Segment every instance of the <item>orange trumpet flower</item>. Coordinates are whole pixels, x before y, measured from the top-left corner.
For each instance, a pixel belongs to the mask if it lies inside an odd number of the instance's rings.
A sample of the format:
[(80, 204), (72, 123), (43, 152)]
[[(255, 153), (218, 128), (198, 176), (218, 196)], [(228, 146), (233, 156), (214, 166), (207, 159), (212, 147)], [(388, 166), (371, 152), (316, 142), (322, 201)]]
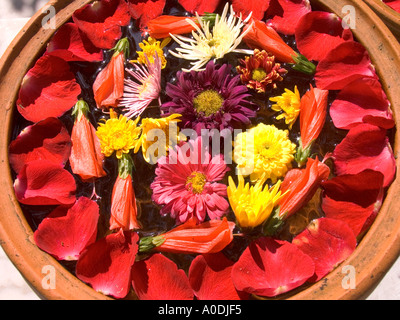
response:
[(300, 138), (299, 147), (296, 154), (295, 159), (298, 163), (300, 167), (306, 162), (310, 154), (313, 143), (318, 137), (322, 130), (326, 119), (328, 99), (329, 91), (317, 88), (313, 88), (310, 84), (310, 90), (301, 98), (300, 115)]
[(293, 69), (309, 74), (315, 74), (315, 65), (309, 61), (302, 55), (297, 52), (284, 42), (284, 41), (274, 29), (258, 19), (251, 19), (243, 30), (244, 33), (247, 32), (243, 39), (244, 42), (251, 48), (264, 50), (274, 55), (279, 61), (293, 64)]
[(195, 29), (194, 26), (187, 21), (189, 19), (196, 23), (198, 18), (192, 17), (193, 18), (176, 16), (162, 15), (154, 19), (153, 19), (147, 23), (147, 31), (152, 38), (159, 39), (170, 37), (170, 34), (184, 34), (192, 32)]
[(145, 237), (141, 239), (138, 250), (143, 252), (153, 249), (160, 252), (183, 253), (197, 253), (201, 254), (218, 252), (222, 250), (233, 240), (233, 236), (232, 232), (235, 226), (234, 222), (228, 221), (226, 217), (221, 220), (212, 220), (198, 224), (196, 218), (191, 218), (181, 225), (163, 234), (153, 237)]
[(96, 134), (96, 130), (87, 117), (87, 112), (90, 110), (88, 105), (84, 100), (79, 100), (74, 107), (72, 114), (75, 115), (75, 120), (71, 135), (71, 139), (72, 143), (71, 152), (69, 159), (72, 172), (80, 176), (83, 181), (88, 181), (105, 176), (106, 174), (103, 168), (103, 164), (104, 156), (101, 152), (100, 142)]
[(114, 53), (106, 67), (100, 71), (95, 80), (93, 86), (94, 98), (98, 108), (118, 107), (119, 99), (123, 96), (124, 90), (124, 76), (125, 68), (124, 63), (129, 51), (129, 43), (127, 38), (122, 38), (114, 48)]
[(111, 201), (111, 205), (110, 230), (121, 229), (124, 231), (140, 229), (141, 227), (137, 219), (137, 207), (135, 194), (132, 179), (132, 172), (133, 162), (131, 156), (125, 153), (118, 161), (119, 165), (119, 172), (113, 188)]

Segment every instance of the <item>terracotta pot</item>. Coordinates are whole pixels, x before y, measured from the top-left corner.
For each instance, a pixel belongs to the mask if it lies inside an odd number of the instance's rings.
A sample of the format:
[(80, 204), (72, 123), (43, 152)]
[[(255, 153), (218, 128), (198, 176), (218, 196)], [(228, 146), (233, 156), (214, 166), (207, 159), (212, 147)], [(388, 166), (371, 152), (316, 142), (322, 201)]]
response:
[(389, 28), (398, 40), (400, 40), (400, 13), (397, 12), (384, 3), (382, 0), (364, 0), (364, 2), (368, 4), (383, 21)]
[[(2, 107), (0, 111), (0, 120), (2, 124), (0, 131), (0, 173), (0, 185), (3, 190), (0, 194), (1, 213), (0, 218), (0, 242), (10, 259), (35, 290), (45, 299), (108, 299), (103, 295), (98, 293), (75, 277), (49, 255), (40, 250), (33, 241), (33, 232), (27, 222), (15, 197), (8, 159), (8, 146), (10, 142), (11, 123), (20, 84), (24, 76), (43, 49), (55, 30), (43, 29), (41, 23), (45, 14), (37, 13), (15, 39), (5, 53), (0, 63), (0, 99)], [(283, 298), (294, 299), (357, 299), (366, 296), (384, 275), (399, 255), (400, 251), (400, 207), (397, 200), (400, 196), (400, 178), (396, 178), (388, 191), (387, 196), (379, 213), (371, 228), (352, 255), (338, 267), (323, 279), (312, 286), (292, 292)], [(331, 11), (342, 17), (347, 14), (342, 12), (343, 6), (351, 4), (356, 10), (356, 27), (353, 31), (355, 36), (368, 50), (379, 75), (388, 97), (392, 104), (396, 124), (400, 125), (400, 46), (385, 25), (365, 3), (359, 1), (339, 0), (311, 0), (312, 5)], [(92, 0), (53, 0), (48, 3), (56, 8), (56, 23), (58, 27), (67, 21), (74, 11)], [(341, 268), (345, 265), (352, 265), (356, 272), (356, 289), (345, 289), (341, 286), (344, 275)], [(56, 289), (43, 288), (42, 284), (48, 271), (45, 266), (53, 266), (56, 273)], [(399, 151), (399, 132), (395, 135), (394, 150), (397, 159)]]

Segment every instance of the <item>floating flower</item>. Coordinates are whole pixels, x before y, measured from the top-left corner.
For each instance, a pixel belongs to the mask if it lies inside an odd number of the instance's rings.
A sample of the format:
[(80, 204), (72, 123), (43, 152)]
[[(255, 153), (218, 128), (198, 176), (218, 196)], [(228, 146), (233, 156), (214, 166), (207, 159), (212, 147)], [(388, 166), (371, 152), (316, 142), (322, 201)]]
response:
[(118, 232), (110, 234), (90, 245), (82, 252), (76, 265), (76, 276), (81, 280), (91, 285), (93, 289), (106, 295), (112, 296), (116, 298), (124, 298), (128, 293), (131, 287), (131, 268), (134, 263), (138, 248), (137, 242), (139, 238), (136, 232), (124, 232), (121, 230)]
[(356, 236), (362, 235), (371, 225), (375, 218), (383, 202), (384, 191), (383, 184), (384, 178), (383, 173), (369, 169), (356, 174), (346, 174), (332, 178), (326, 181), (322, 182), (321, 186), (323, 190), (323, 194), (321, 207), (326, 217), (342, 221), (346, 223), (353, 231)]
[(280, 130), (272, 125), (267, 125), (260, 122), (257, 126), (250, 129), (245, 132), (240, 133), (236, 136), (234, 144), (234, 160), (237, 165), (238, 173), (245, 176), (250, 175), (250, 180), (254, 183), (260, 180), (264, 182), (270, 178), (273, 184), (280, 178), (284, 176), (291, 167), (291, 164), (294, 159), (295, 145), (288, 139), (288, 130)]
[(146, 237), (141, 239), (139, 245), (139, 252), (145, 252), (152, 249), (160, 252), (181, 253), (197, 253), (201, 254), (210, 253), (216, 253), (221, 251), (233, 240), (233, 236), (232, 232), (235, 226), (233, 222), (228, 221), (226, 217), (221, 220), (211, 220), (198, 224), (196, 218), (191, 218), (183, 224), (182, 224), (167, 232), (157, 236), (151, 237)]
[[(315, 266), (315, 274), (307, 280), (310, 282), (316, 282), (322, 278), (336, 267), (340, 263), (346, 259), (354, 250), (357, 243), (355, 235), (347, 224), (342, 221), (323, 217), (312, 221), (304, 231), (296, 236), (292, 242), (295, 245), (303, 252), (313, 259)], [(325, 250), (329, 246), (329, 251)]]
[(233, 267), (232, 272), (232, 279), (236, 289), (261, 296), (273, 297), (291, 290), (305, 283), (314, 274), (315, 268), (313, 260), (296, 246), (290, 242), (278, 240), (268, 237), (262, 237), (250, 243)]
[(290, 130), (292, 129), (293, 125), (296, 121), (300, 112), (301, 101), (300, 98), (300, 94), (296, 85), (293, 92), (286, 88), (285, 87), (285, 92), (281, 96), (271, 97), (269, 100), (276, 103), (271, 105), (272, 110), (277, 111), (283, 112), (276, 117), (277, 120), (284, 119), (286, 124), (288, 125)]
[(199, 136), (202, 129), (217, 129), (221, 131), (226, 128), (230, 130), (234, 128), (241, 128), (251, 123), (250, 118), (255, 117), (254, 105), (246, 99), (249, 96), (247, 87), (239, 84), (240, 80), (239, 76), (233, 77), (230, 72), (232, 67), (226, 64), (222, 65), (217, 65), (211, 60), (207, 65), (205, 71), (187, 73), (181, 72), (177, 72), (177, 84), (168, 83), (166, 89), (166, 94), (173, 100), (162, 104), (161, 109), (168, 115), (177, 113), (182, 115), (180, 126), (182, 128), (193, 128)]
[[(193, 39), (179, 35), (170, 35), (181, 47), (176, 49), (176, 52), (170, 51), (173, 56), (191, 61), (191, 66), (190, 70), (194, 70), (199, 71), (209, 61), (219, 59), (231, 52), (245, 52), (241, 49), (237, 49), (243, 38), (247, 32), (241, 33), (241, 29), (250, 17), (246, 18), (243, 22), (241, 17), (236, 18), (235, 13), (231, 6), (229, 18), (227, 15), (229, 7), (228, 2), (225, 6), (221, 16), (216, 15), (215, 22), (211, 33), (210, 30), (210, 21), (205, 21), (196, 13), (197, 20), (200, 25), (200, 27), (190, 19), (186, 21), (192, 24), (197, 32), (192, 32)], [(182, 69), (184, 72), (189, 70)]]
[(71, 137), (72, 143), (71, 154), (69, 158), (72, 172), (80, 176), (83, 181), (89, 181), (95, 178), (99, 178), (107, 175), (103, 168), (103, 164), (104, 156), (101, 152), (101, 148), (99, 139), (96, 135), (96, 130), (87, 117), (87, 115), (89, 108), (88, 104), (84, 100), (79, 100), (76, 104), (73, 110), (73, 115), (75, 115), (75, 121), (72, 130)]
[(161, 60), (157, 53), (153, 57), (154, 63), (150, 63), (150, 60), (145, 56), (147, 60), (147, 66), (136, 64), (136, 70), (126, 70), (136, 81), (129, 79), (125, 79), (124, 93), (119, 102), (119, 107), (122, 107), (126, 117), (130, 118), (139, 116), (150, 104), (153, 100), (158, 99), (161, 91)]
[(226, 185), (218, 182), (224, 178), (225, 174), (229, 169), (226, 164), (221, 155), (211, 156), (202, 142), (202, 138), (198, 137), (196, 140), (192, 140), (177, 146), (169, 151), (169, 156), (160, 158), (155, 172), (156, 176), (151, 186), (153, 192), (152, 197), (153, 201), (158, 204), (163, 206), (160, 211), (161, 215), (169, 214), (176, 219), (177, 223), (182, 223), (195, 216), (200, 222), (204, 221), (207, 215), (212, 219), (219, 219), (227, 212), (229, 205), (226, 199)]
[(110, 157), (115, 151), (117, 159), (120, 159), (123, 154), (127, 154), (135, 147), (139, 132), (138, 131), (137, 124), (140, 119), (138, 118), (134, 121), (129, 119), (122, 115), (120, 115), (118, 119), (112, 110), (111, 113), (111, 118), (99, 123), (96, 133), (100, 141), (101, 149), (103, 154), (107, 157)]
[(129, 0), (127, 1), (129, 12), (133, 19), (136, 20), (136, 23), (140, 29), (144, 30), (149, 21), (159, 16), (163, 13), (164, 7), (165, 9), (166, 0), (153, 0), (149, 1), (145, 0), (146, 1), (138, 0)]
[(229, 184), (227, 190), (228, 198), (232, 209), (236, 217), (236, 219), (240, 227), (245, 228), (253, 228), (258, 226), (268, 219), (272, 212), (282, 198), (281, 193), (279, 190), (280, 185), (280, 181), (270, 188), (267, 185), (263, 187), (263, 183), (259, 182), (252, 186), (248, 183), (244, 184), (244, 179), (240, 174), (238, 177), (238, 186), (236, 187), (231, 176), (229, 176)]
[(163, 48), (170, 42), (170, 38), (166, 38), (161, 42), (149, 36), (148, 41), (144, 40), (138, 45), (143, 51), (137, 51), (138, 56), (137, 60), (130, 61), (133, 63), (137, 63), (149, 66), (151, 64), (155, 64), (155, 57), (158, 57), (161, 61), (161, 69), (164, 69), (166, 67), (167, 61), (164, 55)]
[(320, 61), (333, 49), (343, 42), (353, 40), (353, 36), (350, 28), (343, 29), (342, 21), (336, 14), (320, 11), (313, 11), (304, 15), (299, 21), (295, 31), (295, 37), (297, 46), (299, 51), (310, 60)]
[(231, 273), (234, 263), (234, 262), (228, 259), (223, 253), (219, 252), (220, 253), (199, 255), (193, 259), (189, 269), (189, 280), (197, 299), (202, 300), (239, 300), (248, 298), (249, 294), (248, 293), (240, 292), (235, 288), (231, 277)]
[(67, 206), (59, 206), (55, 209), (41, 221), (38, 228), (34, 233), (34, 240), (38, 247), (55, 257), (58, 260), (78, 260), (81, 252), (89, 245), (95, 242), (97, 234), (97, 226), (99, 218), (99, 207), (97, 203), (85, 197), (79, 197), (71, 207)]
[(11, 142), (9, 146), (9, 162), (14, 171), (18, 174), (27, 163), (36, 160), (47, 160), (59, 165), (60, 167), (64, 167), (71, 152), (71, 138), (64, 124), (57, 118), (50, 117), (23, 129), (16, 139)]
[[(196, 29), (193, 24), (198, 25), (197, 18), (195, 17), (189, 18), (191, 17), (182, 16), (162, 15), (154, 19), (153, 19), (147, 23), (147, 31), (150, 37), (157, 39), (162, 39), (170, 37), (170, 34), (180, 35), (183, 34), (190, 33)], [(192, 24), (189, 20), (192, 20)]]
[(158, 253), (154, 253), (149, 258), (135, 262), (132, 268), (132, 285), (135, 292), (140, 300), (193, 300), (194, 296), (193, 290), (192, 290), (187, 276), (184, 270), (178, 268), (174, 262), (163, 255)]
[(326, 119), (329, 91), (317, 88), (313, 88), (310, 84), (310, 90), (301, 98), (300, 117), (300, 135), (299, 146), (295, 158), (299, 165), (302, 166), (307, 160), (310, 154), (314, 141), (317, 139), (321, 132), (325, 123)]
[(81, 93), (81, 89), (75, 78), (74, 74), (70, 71), (70, 67), (66, 61), (58, 57), (48, 55), (44, 55), (37, 60), (35, 64), (27, 73), (23, 79), (16, 104), (19, 112), (26, 120), (33, 122), (38, 122), (49, 117), (59, 117), (72, 108), (76, 102), (78, 97)]
[(178, 119), (182, 116), (178, 114), (174, 114), (163, 118), (143, 118), (139, 127), (141, 131), (139, 139), (137, 141), (134, 151), (136, 154), (141, 148), (144, 159), (148, 162), (153, 164), (157, 163), (157, 160), (163, 156), (166, 156), (168, 150), (179, 142), (185, 140), (186, 136), (183, 137), (179, 135), (177, 123), (182, 120)]
[(293, 68), (299, 71), (309, 74), (314, 74), (315, 70), (315, 65), (310, 62), (302, 55), (297, 52), (287, 44), (283, 40), (277, 32), (272, 27), (268, 26), (263, 22), (256, 19), (252, 19), (251, 23), (247, 24), (242, 35), (244, 35), (243, 40), (250, 48), (264, 50), (274, 55), (277, 60), (279, 61), (293, 64)]
[(98, 74), (93, 84), (93, 91), (95, 100), (98, 108), (102, 108), (117, 107), (120, 99), (122, 98), (124, 91), (124, 70), (125, 58), (128, 54), (129, 48), (129, 43), (127, 38), (124, 38), (119, 41), (114, 49), (114, 53), (105, 68), (102, 69)]
[(240, 76), (242, 83), (246, 84), (248, 88), (254, 89), (259, 93), (264, 93), (268, 89), (272, 88), (275, 89), (277, 85), (276, 86), (276, 82), (283, 80), (283, 75), (287, 73), (286, 69), (282, 68), (280, 64), (275, 62), (275, 57), (263, 50), (261, 51), (255, 48), (253, 56), (248, 56), (241, 60), (241, 65), (237, 66), (236, 68)]
[(74, 12), (72, 16), (73, 21), (78, 27), (90, 40), (96, 47), (103, 49), (111, 49), (122, 35), (121, 27), (129, 24), (131, 19), (128, 9), (127, 4), (125, 0), (101, 0), (86, 5)]

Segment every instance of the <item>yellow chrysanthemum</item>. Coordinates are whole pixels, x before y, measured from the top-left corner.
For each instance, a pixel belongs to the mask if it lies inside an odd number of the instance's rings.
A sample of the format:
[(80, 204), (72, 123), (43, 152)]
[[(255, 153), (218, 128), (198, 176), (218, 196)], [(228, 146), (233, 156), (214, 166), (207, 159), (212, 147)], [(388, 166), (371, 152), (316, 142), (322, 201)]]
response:
[(261, 123), (251, 129), (237, 135), (234, 144), (234, 160), (237, 165), (238, 173), (242, 175), (250, 175), (250, 179), (254, 183), (260, 180), (264, 183), (267, 179), (271, 179), (272, 183), (276, 182), (278, 178), (283, 177), (291, 167), (291, 164), (294, 159), (294, 154), (296, 150), (296, 145), (289, 140), (287, 130), (281, 130), (272, 125), (268, 125)]
[(137, 51), (138, 56), (137, 60), (132, 60), (131, 63), (139, 63), (144, 65), (148, 65), (147, 58), (150, 64), (154, 63), (154, 57), (156, 53), (161, 60), (161, 66), (163, 70), (166, 67), (167, 61), (164, 55), (163, 48), (170, 42), (170, 38), (165, 39), (161, 42), (149, 37), (148, 41), (144, 40), (138, 45), (143, 51)]
[(259, 181), (256, 185), (252, 186), (248, 183), (245, 184), (243, 176), (238, 176), (238, 186), (235, 185), (231, 176), (230, 175), (227, 191), (229, 201), (238, 223), (243, 228), (252, 228), (260, 225), (269, 218), (275, 206), (278, 204), (282, 197), (281, 193), (279, 190), (281, 182), (280, 180), (273, 186), (269, 190), (267, 184), (263, 189), (263, 184)]
[(300, 95), (296, 85), (293, 92), (286, 88), (284, 93), (280, 96), (270, 98), (270, 101), (275, 102), (271, 107), (273, 111), (284, 111), (279, 115), (275, 118), (278, 120), (285, 118), (285, 122), (289, 127), (290, 130), (297, 119), (300, 111)]
[[(159, 158), (167, 153), (170, 144), (176, 144), (187, 136), (180, 136), (177, 124), (181, 120), (177, 119), (182, 116), (179, 114), (173, 114), (163, 118), (143, 118), (139, 127), (141, 132), (139, 139), (136, 142), (134, 152), (137, 153), (141, 147), (142, 148), (143, 158), (150, 163), (156, 163)], [(173, 120), (175, 123), (175, 128), (170, 128), (170, 124)], [(170, 131), (174, 133), (174, 136), (170, 136)]]
[(101, 149), (102, 153), (107, 157), (111, 156), (115, 151), (117, 159), (121, 159), (122, 155), (130, 152), (135, 146), (139, 131), (137, 127), (137, 122), (139, 121), (139, 117), (135, 120), (130, 120), (121, 114), (118, 119), (111, 111), (111, 118), (103, 122), (100, 122), (96, 133), (100, 141)]

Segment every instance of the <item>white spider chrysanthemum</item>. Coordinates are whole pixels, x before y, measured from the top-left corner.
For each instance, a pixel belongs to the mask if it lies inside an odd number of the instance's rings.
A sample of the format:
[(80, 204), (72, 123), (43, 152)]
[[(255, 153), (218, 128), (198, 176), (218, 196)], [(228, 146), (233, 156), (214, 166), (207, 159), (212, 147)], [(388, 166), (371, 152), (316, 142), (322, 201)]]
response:
[(135, 64), (136, 70), (133, 71), (128, 69), (125, 70), (138, 82), (125, 78), (124, 93), (119, 103), (119, 107), (124, 107), (123, 111), (126, 111), (125, 116), (128, 118), (139, 116), (150, 104), (153, 100), (158, 99), (161, 91), (161, 71), (162, 67), (161, 60), (156, 52), (154, 58), (154, 63), (150, 63), (149, 59), (145, 56), (148, 63), (145, 65)]
[[(242, 33), (242, 27), (249, 21), (251, 14), (243, 21), (241, 16), (236, 17), (231, 5), (230, 12), (228, 17), (229, 4), (227, 2), (221, 16), (216, 14), (215, 23), (210, 33), (210, 21), (203, 21), (200, 16), (196, 13), (197, 20), (199, 25), (189, 19), (186, 20), (196, 29), (192, 33), (193, 39), (179, 35), (169, 34), (181, 47), (176, 49), (177, 52), (169, 51), (173, 56), (191, 61), (192, 68), (188, 69), (181, 69), (184, 71), (192, 71), (190, 70), (200, 71), (205, 64), (212, 59), (216, 60), (221, 58), (226, 54), (230, 52), (236, 52), (240, 53), (251, 54), (252, 50), (237, 49), (247, 31)], [(247, 28), (249, 31), (251, 28)]]

